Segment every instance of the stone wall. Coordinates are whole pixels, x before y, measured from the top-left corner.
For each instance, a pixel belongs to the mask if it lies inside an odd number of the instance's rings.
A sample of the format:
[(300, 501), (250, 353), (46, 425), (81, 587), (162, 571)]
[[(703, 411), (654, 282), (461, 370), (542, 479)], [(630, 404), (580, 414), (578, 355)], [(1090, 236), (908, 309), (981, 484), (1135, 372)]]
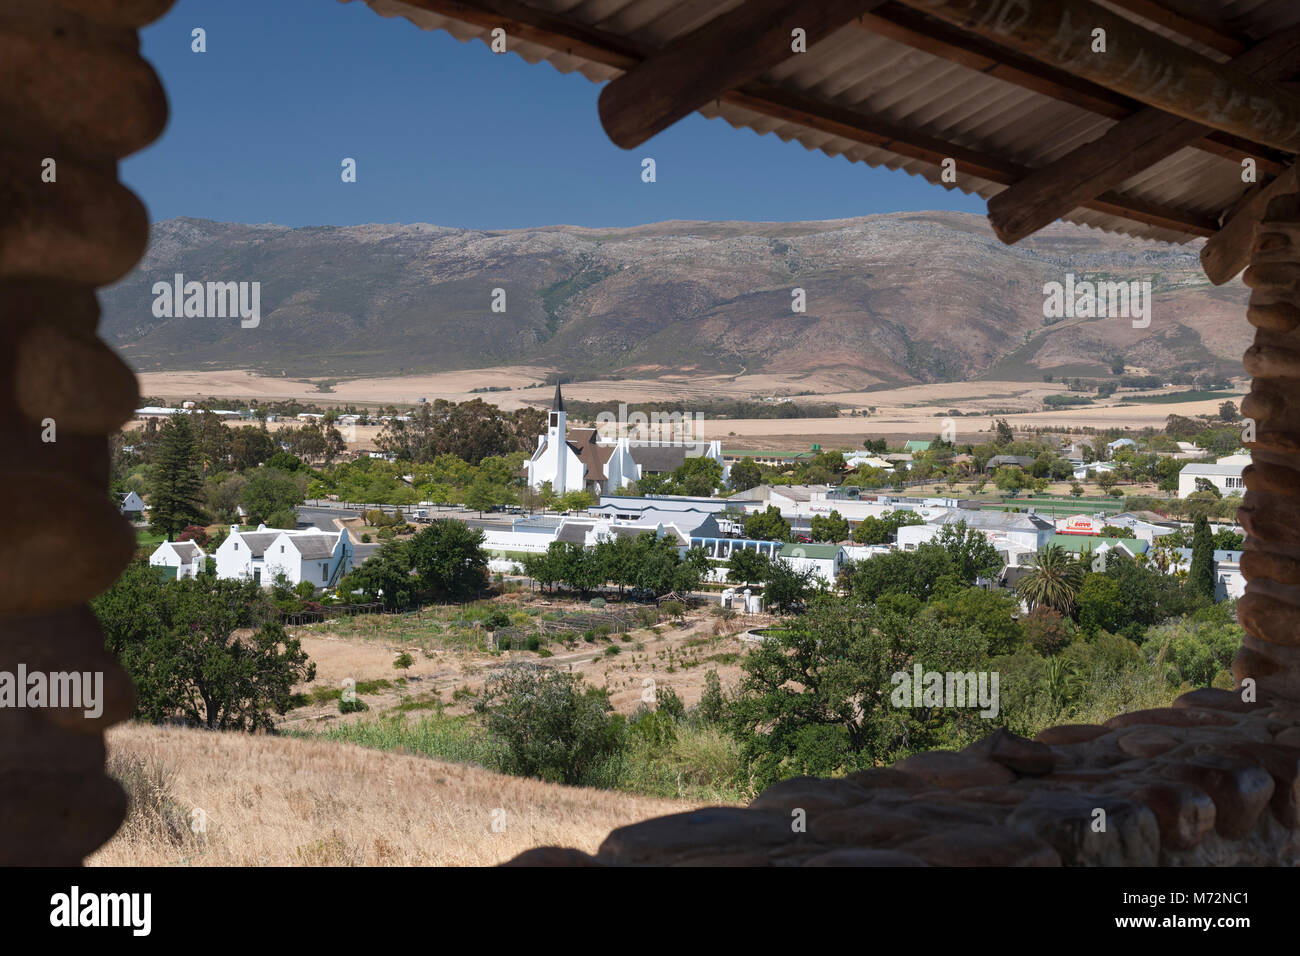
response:
[(612, 831), (593, 857), (572, 849), (548, 847), (525, 852), (507, 865), (925, 866), (930, 865), (1035, 866), (1271, 865), (1300, 863), (1300, 708), (1284, 704), (1243, 704), (1238, 693), (1205, 689), (1181, 696), (1172, 707), (1124, 714), (1103, 724), (1050, 727), (1031, 741), (1001, 730), (960, 752), (935, 751), (918, 754), (890, 767), (857, 772), (842, 779), (795, 778), (769, 787), (746, 808), (711, 808), (649, 820)]

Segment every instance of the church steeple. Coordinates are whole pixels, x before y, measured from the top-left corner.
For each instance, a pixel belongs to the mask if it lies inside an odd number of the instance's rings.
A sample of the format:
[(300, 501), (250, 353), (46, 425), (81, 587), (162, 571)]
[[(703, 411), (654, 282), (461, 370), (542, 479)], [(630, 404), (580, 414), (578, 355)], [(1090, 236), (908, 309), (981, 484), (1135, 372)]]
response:
[(557, 380), (551, 411), (564, 412), (565, 409), (559, 381)]

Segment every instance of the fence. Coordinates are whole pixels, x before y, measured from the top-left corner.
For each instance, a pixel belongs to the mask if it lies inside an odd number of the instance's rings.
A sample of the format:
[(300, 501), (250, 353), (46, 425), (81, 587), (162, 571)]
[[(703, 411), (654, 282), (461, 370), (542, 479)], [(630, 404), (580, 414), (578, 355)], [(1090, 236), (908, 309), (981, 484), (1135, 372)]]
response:
[(303, 611), (283, 614), (281, 618), (282, 625), (297, 626), (343, 617), (350, 617), (362, 614), (395, 613), (387, 611), (381, 602), (371, 602), (373, 603), (324, 606), (320, 609)]

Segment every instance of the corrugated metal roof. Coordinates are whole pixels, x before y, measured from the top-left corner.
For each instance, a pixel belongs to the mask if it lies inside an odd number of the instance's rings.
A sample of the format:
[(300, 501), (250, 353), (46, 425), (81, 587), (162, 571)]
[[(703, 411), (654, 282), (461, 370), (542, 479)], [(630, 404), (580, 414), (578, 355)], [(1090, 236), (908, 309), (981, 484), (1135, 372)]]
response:
[[(910, 130), (1030, 168), (1041, 166), (1102, 135), (1115, 121), (850, 24), (774, 69), (763, 81), (848, 111), (865, 109)], [(619, 37), (637, 49), (658, 48), (739, 4), (735, 0), (527, 0), (520, 5), (553, 14)], [(1215, 220), (1245, 192), (1236, 161), (1186, 147), (1121, 184), (1115, 193)], [(850, 160), (907, 172), (937, 185), (990, 198), (1006, 187), (960, 170), (957, 184), (943, 184), (936, 164), (755, 112), (733, 104), (715, 102), (701, 109), (700, 114)], [(1202, 19), (1210, 15), (1237, 36), (1256, 40), (1300, 22), (1300, 2), (1288, 0), (1165, 0), (1165, 6)], [(425, 30), (442, 29), (461, 41), (490, 40), (491, 28), (466, 23), (396, 0), (363, 0), (382, 17), (403, 17)], [(531, 63), (546, 62), (565, 74), (575, 71), (598, 83), (618, 77), (619, 68), (512, 36), (507, 49)], [(1080, 208), (1065, 218), (1075, 223), (1144, 238), (1186, 243), (1191, 235)], [(1220, 61), (1227, 57), (1143, 20), (1141, 24)], [(855, 213), (846, 202), (846, 217)]]

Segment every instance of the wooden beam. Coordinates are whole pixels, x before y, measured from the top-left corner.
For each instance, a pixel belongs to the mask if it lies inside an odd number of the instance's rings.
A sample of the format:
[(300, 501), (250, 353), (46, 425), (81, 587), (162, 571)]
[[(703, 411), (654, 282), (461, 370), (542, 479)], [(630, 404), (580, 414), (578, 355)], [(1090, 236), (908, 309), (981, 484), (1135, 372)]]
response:
[(665, 47), (605, 86), (599, 97), (599, 116), (609, 138), (620, 147), (632, 149), (727, 92), (745, 85), (799, 53), (793, 50), (793, 30), (803, 29), (804, 51), (885, 0), (831, 0), (810, 4), (800, 0), (750, 0), (713, 19)]
[[(947, 158), (955, 159), (960, 173), (1007, 185), (1018, 182), (1031, 172), (1027, 167), (903, 127), (884, 118), (855, 109), (836, 107), (787, 90), (755, 84), (745, 89), (724, 94), (721, 101), (766, 115), (938, 166)], [(1156, 227), (1199, 236), (1212, 236), (1217, 230), (1217, 223), (1210, 218), (1112, 193), (1105, 193), (1079, 206)]]
[(1261, 220), (1270, 201), (1275, 196), (1298, 191), (1296, 171), (1294, 166), (1268, 184), (1254, 190), (1234, 211), (1221, 228), (1202, 248), (1200, 255), (1203, 270), (1213, 284), (1221, 285), (1240, 273), (1249, 263), (1253, 245), (1255, 225)]
[[(1228, 65), (1217, 63), (1086, 0), (901, 0), (904, 4), (1101, 85), (1169, 113), (1294, 154), (1300, 151), (1300, 95), (1273, 83), (1255, 80)], [(1093, 30), (1104, 29), (1107, 52), (1092, 53)]]
[[(1203, 137), (1210, 130), (1199, 124), (1149, 107), (1111, 127), (1102, 137), (1075, 149), (1033, 173), (989, 201), (988, 214), (995, 231), (1002, 241), (1010, 245), (1057, 219), (1084, 202), (1103, 193)], [(1300, 26), (1273, 36), (1232, 60), (1232, 66), (1266, 81), (1291, 77), (1300, 65)]]
[(501, 27), (507, 31), (507, 44), (512, 39), (523, 40), (621, 70), (629, 70), (656, 52), (651, 47), (584, 24), (569, 17), (553, 14), (510, 0), (401, 0), (406, 4), (485, 29)]
[[(1115, 120), (1125, 119), (1144, 108), (1142, 104), (1089, 81), (1038, 62), (1015, 51), (989, 42), (981, 37), (961, 31), (891, 0), (858, 20), (864, 28), (895, 41), (1020, 87)], [(1260, 145), (1219, 131), (1210, 131), (1208, 135), (1192, 144), (1193, 148), (1237, 162), (1246, 157), (1254, 158), (1261, 172), (1276, 175), (1287, 169), (1286, 157)]]
[[(902, 126), (858, 109), (849, 110), (766, 84), (750, 83), (742, 89), (726, 92), (718, 100), (769, 116), (937, 165), (949, 157), (957, 161), (960, 172), (1008, 186), (1026, 177), (1030, 169)], [(548, 14), (509, 0), (403, 0), (410, 5), (487, 29), (503, 27), (509, 35), (626, 71), (654, 54), (652, 49), (560, 15)], [(1084, 206), (1133, 221), (1196, 236), (1213, 235), (1218, 224), (1204, 217), (1107, 193)]]
[(1216, 24), (1212, 24), (1171, 9), (1159, 0), (1105, 0), (1110, 6), (1122, 9), (1157, 25), (1177, 33), (1203, 46), (1233, 58), (1244, 51), (1251, 45), (1242, 38), (1230, 34), (1227, 29)]

